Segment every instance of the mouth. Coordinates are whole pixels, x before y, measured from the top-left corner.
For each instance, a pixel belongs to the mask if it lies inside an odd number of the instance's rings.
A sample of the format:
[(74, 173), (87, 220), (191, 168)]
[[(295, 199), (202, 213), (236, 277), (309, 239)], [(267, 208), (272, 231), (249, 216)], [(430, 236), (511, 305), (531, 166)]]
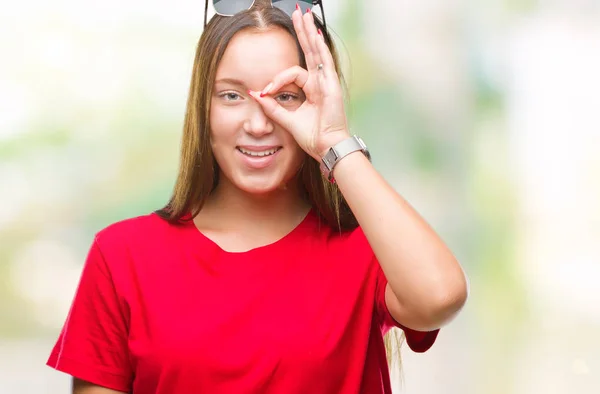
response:
[(250, 157), (255, 157), (257, 158), (271, 156), (278, 152), (278, 151), (283, 148), (281, 146), (277, 147), (271, 147), (259, 149), (255, 148), (251, 149), (239, 146), (235, 148), (243, 154)]

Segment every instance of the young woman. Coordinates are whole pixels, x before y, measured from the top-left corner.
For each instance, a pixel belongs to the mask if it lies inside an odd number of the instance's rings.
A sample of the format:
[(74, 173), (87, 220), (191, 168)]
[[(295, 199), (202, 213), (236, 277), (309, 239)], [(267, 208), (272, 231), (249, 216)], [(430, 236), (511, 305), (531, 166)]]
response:
[(466, 279), (458, 262), (437, 235), (371, 165), (365, 143), (349, 134), (334, 47), (324, 25), (309, 11), (286, 2), (214, 0), (218, 14), (207, 24), (197, 48), (184, 129), (180, 172), (170, 204), (157, 212), (116, 223), (100, 231), (92, 244), (68, 318), (47, 364), (74, 377), (74, 394), (139, 393), (144, 394), (237, 393), (391, 393), (383, 336), (393, 325), (402, 329), (411, 350), (423, 353), (433, 345), (440, 327), (455, 317), (467, 298)]

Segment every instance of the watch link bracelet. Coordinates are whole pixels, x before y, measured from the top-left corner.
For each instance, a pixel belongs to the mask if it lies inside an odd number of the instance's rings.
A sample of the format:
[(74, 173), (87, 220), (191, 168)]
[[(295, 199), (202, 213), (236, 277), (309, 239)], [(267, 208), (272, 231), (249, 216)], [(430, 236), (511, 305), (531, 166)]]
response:
[(371, 162), (371, 155), (362, 139), (355, 135), (351, 137), (341, 141), (329, 149), (322, 159), (321, 170), (323, 174), (330, 182), (334, 183), (333, 170), (339, 161), (349, 154), (360, 150)]

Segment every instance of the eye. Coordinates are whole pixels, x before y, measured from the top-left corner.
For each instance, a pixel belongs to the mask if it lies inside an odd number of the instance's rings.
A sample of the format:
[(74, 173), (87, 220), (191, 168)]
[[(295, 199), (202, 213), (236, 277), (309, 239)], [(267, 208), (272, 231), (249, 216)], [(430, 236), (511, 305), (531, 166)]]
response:
[(298, 99), (298, 96), (295, 95), (290, 93), (283, 93), (278, 96), (277, 95), (277, 100), (283, 103), (288, 103), (293, 102), (293, 101)]
[(225, 101), (238, 101), (241, 97), (238, 93), (232, 92), (225, 92), (220, 94), (219, 93), (219, 97), (225, 99)]

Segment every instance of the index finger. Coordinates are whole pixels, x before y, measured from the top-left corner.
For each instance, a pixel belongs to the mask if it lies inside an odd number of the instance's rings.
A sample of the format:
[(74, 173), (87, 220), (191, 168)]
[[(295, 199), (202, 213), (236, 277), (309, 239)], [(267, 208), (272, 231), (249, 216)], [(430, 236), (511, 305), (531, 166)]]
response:
[(301, 47), (305, 56), (307, 70), (312, 70), (316, 68), (317, 64), (315, 60), (314, 55), (312, 49), (312, 45), (310, 44), (308, 35), (304, 27), (303, 15), (301, 10), (298, 7), (292, 14), (292, 19), (295, 30)]
[(308, 79), (308, 71), (299, 66), (294, 66), (287, 69), (276, 75), (271, 82), (271, 83), (264, 88), (261, 93), (261, 97), (271, 93), (276, 92), (284, 86), (290, 84), (294, 84), (303, 90), (305, 86)]

